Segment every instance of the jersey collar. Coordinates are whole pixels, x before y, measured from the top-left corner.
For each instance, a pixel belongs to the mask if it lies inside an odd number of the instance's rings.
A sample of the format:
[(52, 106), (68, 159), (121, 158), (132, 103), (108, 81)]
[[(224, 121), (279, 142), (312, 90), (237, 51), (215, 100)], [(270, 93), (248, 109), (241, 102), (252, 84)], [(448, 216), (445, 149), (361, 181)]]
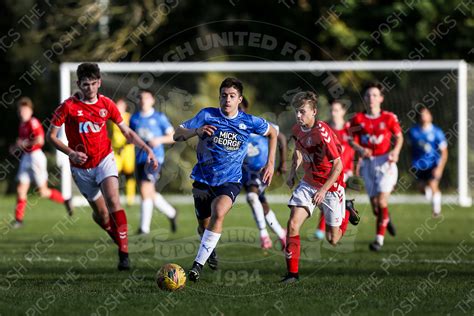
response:
[(153, 108), (148, 112), (144, 113), (140, 111), (139, 114), (140, 112), (140, 117), (145, 118), (147, 118), (153, 115), (155, 111), (155, 109)]
[(420, 129), (423, 131), (427, 132), (432, 130), (433, 129), (433, 125), (431, 122), (425, 129), (420, 123)]
[(222, 111), (220, 107), (219, 106), (219, 111), (220, 113), (224, 118), (231, 119), (231, 120), (236, 118), (239, 114), (239, 111), (237, 111), (235, 115), (231, 116), (226, 116)]
[(376, 116), (371, 114), (367, 112), (364, 113), (365, 116), (370, 119), (376, 119), (380, 117), (382, 115), (383, 111), (381, 110), (379, 114)]

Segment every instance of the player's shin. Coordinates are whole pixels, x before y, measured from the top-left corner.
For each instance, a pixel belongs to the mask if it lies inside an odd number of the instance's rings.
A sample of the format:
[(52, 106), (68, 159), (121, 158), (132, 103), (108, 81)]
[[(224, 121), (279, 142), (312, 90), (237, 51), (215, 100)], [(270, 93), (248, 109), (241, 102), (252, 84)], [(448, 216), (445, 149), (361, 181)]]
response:
[(376, 241), (381, 245), (383, 245), (385, 232), (389, 221), (389, 215), (388, 208), (386, 207), (381, 207), (377, 217), (377, 230)]
[(343, 236), (344, 235), (347, 229), (348, 224), (349, 222), (350, 212), (349, 210), (345, 210), (345, 216), (342, 221), (341, 226), (340, 224), (341, 236)]
[(176, 215), (176, 209), (171, 205), (167, 202), (161, 194), (157, 192), (155, 195), (153, 202), (155, 207), (162, 213), (169, 218), (174, 218)]
[(105, 230), (111, 239), (117, 244), (118, 244), (111, 226), (110, 218), (108, 218), (107, 222), (104, 222), (96, 213), (92, 213), (93, 220), (104, 230)]
[(128, 253), (128, 228), (126, 215), (124, 210), (120, 210), (110, 214), (111, 220), (112, 229), (115, 235), (119, 247), (119, 251), (123, 253)]
[(298, 235), (294, 236), (288, 236), (287, 240), (286, 251), (285, 251), (287, 267), (288, 274), (292, 276), (298, 276), (299, 269), (300, 247), (300, 237), (301, 236)]
[(27, 200), (18, 198), (17, 201), (17, 203), (15, 209), (15, 218), (17, 222), (22, 222), (24, 217), (26, 205), (27, 205)]
[(221, 235), (220, 233), (216, 233), (206, 229), (203, 234), (201, 240), (200, 246), (198, 252), (198, 253), (195, 259), (195, 262), (199, 263), (202, 267), (205, 264), (212, 252), (216, 247)]
[(140, 233), (147, 234), (150, 232), (150, 229), (153, 212), (153, 201), (150, 199), (143, 199), (141, 204), (140, 223)]
[(50, 189), (51, 192), (49, 198), (52, 201), (58, 203), (64, 203), (64, 199), (62, 195), (58, 190), (54, 189)]
[(248, 194), (247, 192), (247, 201), (251, 207), (253, 215), (260, 233), (260, 237), (261, 239), (270, 237), (269, 236), (268, 231), (267, 232), (266, 225), (264, 211), (263, 207), (259, 199), (259, 197), (257, 193), (253, 192), (249, 192)]

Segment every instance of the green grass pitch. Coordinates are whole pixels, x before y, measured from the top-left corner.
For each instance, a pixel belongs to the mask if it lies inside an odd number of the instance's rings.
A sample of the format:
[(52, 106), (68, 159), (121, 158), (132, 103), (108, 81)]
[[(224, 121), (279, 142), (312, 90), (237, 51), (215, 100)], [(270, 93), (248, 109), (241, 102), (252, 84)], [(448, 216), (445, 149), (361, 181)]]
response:
[[(278, 283), (285, 270), (285, 259), (276, 241), (273, 249), (264, 253), (259, 247), (258, 233), (249, 209), (245, 204), (235, 205), (225, 221), (225, 230), (217, 249), (220, 257), (220, 270), (216, 272), (206, 268), (198, 284), (187, 283), (183, 290), (173, 293), (160, 291), (154, 282), (156, 272), (162, 264), (171, 262), (179, 264), (187, 270), (193, 261), (199, 243), (196, 233), (196, 222), (192, 206), (179, 206), (178, 233), (169, 235), (169, 223), (163, 215), (155, 213), (151, 234), (145, 237), (136, 236), (139, 206), (127, 208), (130, 231), (130, 248), (133, 271), (124, 273), (116, 271), (116, 247), (92, 220), (88, 208), (77, 209), (74, 217), (68, 219), (62, 206), (44, 200), (30, 199), (31, 207), (27, 209), (24, 228), (12, 231), (7, 223), (13, 218), (14, 198), (3, 198), (1, 202), (0, 315), (263, 315), (361, 315), (473, 314), (474, 310), (474, 216), (472, 209), (444, 206), (443, 218), (431, 219), (429, 205), (393, 205), (390, 209), (398, 234), (395, 238), (387, 236), (382, 253), (369, 253), (368, 244), (374, 239), (375, 221), (368, 205), (357, 205), (363, 217), (357, 228), (352, 226), (338, 247), (333, 248), (325, 241), (316, 241), (312, 236), (318, 217), (312, 218), (302, 227), (302, 260), (300, 266), (301, 282), (291, 285), (282, 285)], [(288, 211), (286, 206), (280, 204), (273, 207), (281, 223), (287, 223)]]

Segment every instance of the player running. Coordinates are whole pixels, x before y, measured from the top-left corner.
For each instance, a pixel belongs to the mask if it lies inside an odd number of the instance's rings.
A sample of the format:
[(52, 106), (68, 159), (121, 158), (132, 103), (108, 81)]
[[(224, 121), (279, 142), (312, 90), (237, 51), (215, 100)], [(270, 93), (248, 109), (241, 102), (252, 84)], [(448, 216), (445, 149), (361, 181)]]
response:
[(439, 183), (441, 179), (448, 157), (447, 141), (443, 132), (440, 128), (432, 123), (433, 119), (431, 112), (426, 106), (422, 106), (418, 110), (417, 116), (418, 124), (414, 125), (409, 131), (409, 139), (412, 149), (412, 170), (419, 183), (421, 191), (425, 193), (426, 198), (432, 203), (432, 213), (433, 217), (438, 217), (441, 213), (441, 192), (439, 188)]
[(327, 123), (317, 120), (317, 105), (318, 99), (315, 93), (307, 91), (297, 93), (292, 100), (292, 105), (295, 110), (297, 124), (292, 127), (292, 137), (295, 141), (295, 149), (287, 183), (292, 189), (296, 181), (296, 171), (302, 164), (304, 169), (304, 176), (294, 191), (288, 203), (291, 210), (288, 226), (286, 252), (287, 274), (281, 282), (286, 283), (292, 283), (298, 281), (299, 277), (300, 237), (300, 227), (313, 213), (316, 205), (324, 212), (326, 224), (326, 237), (329, 243), (336, 245), (346, 231), (348, 221), (357, 226), (360, 217), (355, 209), (346, 209), (344, 184), (342, 171), (344, 169), (341, 156), (341, 146), (335, 134)]
[[(257, 134), (250, 134), (247, 154), (244, 160), (242, 172), (242, 181), (246, 194), (247, 201), (252, 209), (253, 215), (260, 233), (261, 249), (270, 249), (272, 246), (272, 241), (266, 228), (266, 222), (269, 225), (278, 237), (284, 251), (286, 243), (286, 230), (282, 228), (276, 217), (275, 213), (271, 209), (265, 195), (265, 191), (268, 186), (263, 182), (261, 170), (267, 162), (268, 158), (268, 138)], [(272, 124), (278, 133), (277, 140), (280, 158), (280, 162), (276, 172), (282, 174), (286, 172), (286, 164), (287, 142), (286, 138), (283, 133), (279, 133), (278, 125)], [(247, 100), (244, 96), (242, 102), (238, 108), (247, 114), (249, 106)]]
[[(98, 93), (101, 83), (101, 76), (99, 66), (93, 63), (81, 63), (77, 69), (77, 84), (80, 92), (67, 99), (55, 110), (48, 134), (49, 139), (55, 147), (69, 157), (72, 175), (76, 184), (83, 196), (87, 199), (93, 210), (93, 219), (105, 230), (118, 246), (119, 263), (118, 270), (130, 270), (128, 251), (128, 232), (126, 214), (120, 203), (119, 192), (118, 174), (110, 142), (105, 125), (109, 119), (118, 126), (128, 142), (132, 143), (141, 148), (147, 153), (147, 162), (157, 169), (157, 161), (151, 149), (124, 122), (114, 102), (110, 99)], [(65, 130), (69, 145), (64, 144), (58, 137), (59, 128), (65, 123)]]
[(202, 269), (209, 257), (210, 268), (217, 268), (217, 258), (214, 250), (221, 236), (224, 218), (231, 208), (241, 188), (242, 168), (243, 161), (246, 155), (249, 138), (252, 133), (269, 137), (268, 160), (262, 171), (262, 181), (268, 185), (272, 181), (277, 139), (277, 132), (266, 120), (250, 115), (238, 110), (238, 106), (242, 102), (243, 84), (236, 78), (226, 78), (221, 84), (219, 90), (220, 108), (204, 108), (194, 117), (178, 127), (174, 136), (175, 141), (184, 141), (197, 135), (199, 139), (197, 147), (197, 157), (198, 161), (193, 170), (191, 176), (194, 180), (193, 191), (195, 210), (199, 225), (198, 230), (202, 235), (200, 247), (192, 267), (188, 274), (190, 281), (197, 281), (200, 277)]
[[(135, 199), (136, 183), (134, 175), (135, 163), (135, 159), (134, 144), (128, 144), (126, 139), (116, 124), (111, 124), (110, 128), (111, 142), (119, 175), (123, 174), (125, 178), (125, 191), (127, 203), (128, 206), (132, 205)], [(129, 126), (130, 122), (130, 113), (126, 111), (128, 106), (125, 98), (118, 98), (116, 102), (117, 107), (125, 123)]]
[(154, 171), (147, 163), (147, 152), (140, 148), (136, 148), (136, 174), (139, 185), (141, 197), (141, 210), (139, 234), (146, 234), (150, 233), (150, 229), (154, 206), (166, 216), (170, 221), (172, 232), (176, 232), (176, 209), (168, 203), (160, 193), (156, 192), (155, 185), (160, 176), (165, 157), (164, 144), (170, 144), (174, 143), (173, 137), (174, 129), (165, 114), (154, 110), (155, 99), (152, 92), (148, 90), (141, 90), (139, 94), (139, 111), (133, 114), (131, 118), (130, 125), (131, 129), (135, 131), (146, 144), (150, 146), (158, 160), (159, 168)]
[[(343, 165), (343, 179), (345, 184), (349, 178), (353, 176), (355, 153), (354, 149), (349, 145), (349, 131), (350, 123), (345, 121), (344, 117), (347, 111), (345, 104), (340, 100), (331, 100), (330, 107), (331, 120), (328, 123), (336, 135), (342, 147), (342, 152), (341, 157)], [(314, 234), (317, 239), (324, 239), (325, 233), (325, 223), (324, 212), (321, 212), (321, 214), (318, 226)], [(353, 200), (346, 200), (346, 208), (354, 208)]]
[[(380, 109), (384, 99), (384, 87), (379, 83), (370, 83), (365, 89), (364, 101), (368, 107), (368, 111), (357, 113), (352, 119), (350, 123), (351, 138), (350, 143), (363, 159), (360, 168), (360, 173), (364, 180), (366, 190), (370, 200), (374, 214), (377, 218), (376, 235), (376, 240), (369, 245), (370, 250), (375, 251), (380, 251), (384, 243), (384, 237), (386, 228), (392, 236), (395, 236), (395, 229), (389, 217), (388, 204), (389, 197), (397, 181), (398, 173), (397, 164), (403, 143), (403, 137), (401, 129), (397, 116), (391, 112)], [(391, 140), (393, 136), (396, 142), (391, 150)]]
[(20, 119), (19, 134), (15, 144), (10, 148), (10, 152), (17, 157), (21, 155), (19, 168), (16, 179), (18, 183), (17, 186), (17, 203), (15, 209), (15, 219), (12, 226), (14, 228), (19, 228), (23, 226), (23, 221), (27, 204), (27, 196), (31, 181), (34, 180), (41, 197), (50, 199), (51, 201), (64, 204), (70, 217), (73, 213), (70, 199), (64, 200), (63, 196), (58, 190), (48, 187), (47, 159), (42, 150), (44, 143), (44, 130), (40, 121), (33, 116), (34, 105), (30, 98), (26, 97), (22, 97), (17, 101), (18, 114)]

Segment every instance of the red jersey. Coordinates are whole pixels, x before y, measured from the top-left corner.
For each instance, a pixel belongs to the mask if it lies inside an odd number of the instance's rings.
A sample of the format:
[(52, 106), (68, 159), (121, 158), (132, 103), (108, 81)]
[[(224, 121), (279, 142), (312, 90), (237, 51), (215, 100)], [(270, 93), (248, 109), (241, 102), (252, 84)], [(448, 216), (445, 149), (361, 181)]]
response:
[[(303, 155), (304, 181), (316, 188), (322, 187), (327, 180), (333, 165), (332, 160), (340, 158), (342, 149), (337, 137), (327, 123), (321, 121), (317, 121), (312, 129), (305, 129), (298, 125), (294, 125), (292, 129), (292, 134), (295, 139), (296, 147)], [(342, 171), (338, 178), (334, 184), (328, 191), (337, 191), (339, 185), (344, 186)]]
[[(38, 137), (44, 137), (44, 130), (40, 121), (33, 116), (29, 121), (25, 122), (21, 122), (19, 126), (19, 139), (23, 141), (24, 139), (29, 141), (33, 140)], [(43, 145), (39, 144), (32, 145), (34, 146), (24, 148), (24, 152), (32, 152), (41, 149)]]
[(401, 133), (401, 128), (397, 117), (394, 113), (386, 111), (381, 111), (380, 115), (375, 118), (363, 112), (357, 113), (352, 119), (350, 123), (350, 133), (356, 143), (365, 148), (368, 148), (372, 150), (374, 156), (378, 156), (386, 154), (390, 151), (391, 145), (391, 139), (393, 135), (397, 135)]
[(343, 171), (344, 173), (348, 172), (352, 172), (354, 168), (354, 162), (355, 150), (350, 146), (349, 141), (349, 133), (350, 123), (346, 122), (342, 129), (337, 129), (333, 127), (332, 128), (338, 139), (342, 147), (342, 154), (341, 156), (344, 168)]
[(77, 96), (73, 96), (64, 101), (54, 112), (52, 122), (53, 126), (60, 127), (64, 122), (66, 135), (68, 140), (68, 147), (74, 150), (86, 153), (88, 157), (87, 161), (81, 165), (77, 165), (71, 162), (72, 166), (85, 169), (97, 167), (106, 156), (112, 152), (111, 142), (108, 136), (106, 125), (107, 120), (111, 119), (114, 123), (118, 124), (123, 121), (122, 117), (115, 104), (111, 99), (99, 94), (97, 102), (93, 104), (83, 103)]

